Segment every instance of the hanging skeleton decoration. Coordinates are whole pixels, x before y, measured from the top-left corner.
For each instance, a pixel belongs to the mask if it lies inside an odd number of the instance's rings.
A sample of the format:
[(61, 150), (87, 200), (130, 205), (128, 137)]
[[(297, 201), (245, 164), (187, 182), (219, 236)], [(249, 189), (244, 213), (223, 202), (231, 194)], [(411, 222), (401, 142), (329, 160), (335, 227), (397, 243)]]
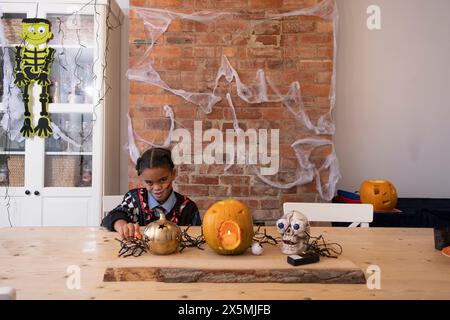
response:
[(290, 255), (302, 253), (306, 250), (308, 244), (309, 238), (310, 227), (309, 222), (305, 215), (300, 212), (296, 211), (290, 211), (277, 221), (277, 228), (282, 237), (282, 241), (281, 248), (282, 253)]
[[(24, 45), (16, 47), (16, 53), (15, 84), (21, 88), (25, 110), (23, 126), (20, 131), (23, 137), (27, 138), (31, 137), (35, 134), (41, 137), (46, 137), (51, 136), (53, 132), (50, 125), (51, 122), (48, 110), (49, 95), (51, 82), (50, 77), (50, 71), (56, 49), (47, 46), (47, 42), (54, 36), (50, 30), (51, 24), (47, 19), (29, 18), (22, 20), (23, 26), (20, 37), (24, 40)], [(30, 99), (29, 93), (31, 86), (35, 82), (41, 86), (41, 93), (39, 99), (41, 106), (40, 118), (36, 127), (33, 127), (32, 116), (29, 103)]]

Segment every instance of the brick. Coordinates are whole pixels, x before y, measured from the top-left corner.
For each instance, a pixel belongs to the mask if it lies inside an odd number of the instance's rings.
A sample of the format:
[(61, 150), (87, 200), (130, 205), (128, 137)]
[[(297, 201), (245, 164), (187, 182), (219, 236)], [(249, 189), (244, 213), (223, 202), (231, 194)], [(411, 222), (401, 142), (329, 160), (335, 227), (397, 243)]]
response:
[[(216, 23), (215, 24), (215, 31), (217, 34), (226, 33), (232, 33), (241, 32), (245, 30), (247, 26), (247, 23), (241, 19), (234, 19), (227, 18), (223, 19), (218, 19)], [(223, 0), (222, 0), (218, 2), (223, 2)]]
[(261, 208), (264, 209), (282, 209), (282, 205), (281, 205), (279, 200), (261, 200)]
[(318, 44), (332, 44), (333, 42), (333, 35), (328, 33), (323, 33), (325, 34), (309, 34), (299, 35), (299, 41), (301, 45)]
[(247, 186), (231, 186), (231, 190), (230, 194), (231, 196), (240, 197), (245, 197), (250, 195), (250, 188)]
[(181, 0), (147, 0), (147, 7), (174, 7), (179, 6), (181, 5), (183, 1)]
[(209, 194), (208, 190), (208, 186), (196, 185), (179, 184), (177, 187), (177, 191), (182, 194), (189, 195), (189, 197), (194, 196), (208, 196)]
[(198, 47), (198, 46), (193, 48), (193, 53), (194, 57), (199, 57), (203, 58), (206, 57), (211, 58), (215, 56), (215, 51), (214, 47)]
[(197, 60), (192, 58), (186, 58), (184, 59), (180, 59), (179, 61), (178, 70), (184, 71), (188, 71), (188, 70), (192, 71), (197, 69), (198, 65), (197, 64)]
[(334, 28), (333, 23), (331, 22), (320, 21), (322, 22), (317, 22), (316, 27), (316, 31), (320, 33), (329, 33), (333, 32)]
[(297, 33), (308, 32), (312, 32), (316, 29), (315, 23), (314, 21), (283, 21), (282, 28), (283, 33)]
[(254, 9), (266, 9), (281, 8), (283, 5), (283, 0), (249, 0), (248, 7)]
[(264, 186), (266, 185), (262, 186), (254, 186), (250, 187), (250, 194), (253, 196), (276, 196), (279, 194), (279, 190), (275, 188), (268, 186)]
[(317, 75), (317, 82), (320, 83), (330, 83), (331, 81), (332, 76), (332, 72), (319, 72)]
[(214, 165), (200, 165), (199, 172), (201, 174), (223, 174), (224, 172), (224, 165), (216, 164), (212, 164)]
[(315, 47), (307, 47), (304, 46), (300, 47), (285, 47), (284, 50), (284, 56), (285, 58), (290, 57), (298, 59), (313, 58), (317, 57), (317, 48)]
[(233, 34), (231, 40), (231, 44), (235, 46), (245, 46), (248, 44), (250, 40), (250, 36), (241, 34), (236, 34), (238, 35)]
[(252, 47), (279, 47), (280, 45), (280, 36), (278, 35), (252, 35), (251, 37), (248, 45)]
[(328, 58), (332, 59), (334, 51), (332, 47), (319, 47), (318, 50), (317, 56), (321, 58)]
[(230, 194), (230, 187), (228, 186), (211, 186), (213, 187), (209, 187), (209, 194), (210, 196), (219, 197), (228, 197)]
[(183, 34), (179, 35), (173, 34), (175, 35), (165, 35), (165, 42), (168, 44), (174, 44), (179, 45), (192, 44), (194, 41), (194, 36), (190, 35)]
[(221, 176), (220, 179), (220, 184), (231, 185), (243, 185), (248, 186), (250, 182), (250, 177), (248, 176)]
[[(142, 106), (144, 107), (140, 107), (130, 110), (130, 116), (138, 119), (141, 120), (152, 118), (160, 118), (163, 116), (162, 111), (160, 107), (148, 107)], [(146, 126), (145, 123), (143, 128), (147, 127)]]
[[(261, 112), (255, 109), (243, 108), (235, 108), (236, 112), (237, 118), (241, 120), (246, 119), (261, 119), (262, 117)], [(224, 115), (226, 119), (232, 119), (233, 117), (231, 109), (227, 109), (225, 110), (224, 111)]]
[(153, 85), (147, 84), (142, 82), (134, 81), (130, 81), (129, 85), (130, 87), (129, 93), (134, 94), (140, 94), (144, 95), (147, 94), (162, 93), (163, 89), (160, 88)]
[(264, 21), (260, 22), (258, 21), (252, 26), (252, 30), (251, 33), (257, 35), (279, 35), (281, 31), (281, 25), (280, 21)]
[(329, 95), (330, 93), (330, 85), (324, 84), (305, 84), (307, 85), (303, 85), (302, 90), (303, 95), (308, 96), (319, 96), (324, 97)]
[(177, 175), (175, 180), (174, 183), (179, 184), (188, 184), (189, 182), (189, 175)]
[(219, 181), (219, 178), (216, 176), (212, 176), (196, 175), (192, 175), (191, 178), (191, 184), (195, 184), (214, 185), (218, 185)]
[(281, 58), (282, 54), (282, 51), (278, 48), (249, 48), (248, 53), (249, 53), (249, 57), (271, 57), (275, 58), (276, 57)]
[(181, 57), (182, 55), (182, 48), (178, 46), (169, 46), (171, 45), (160, 46), (156, 45), (152, 50), (151, 56), (160, 57), (162, 56), (167, 57)]
[(251, 213), (254, 221), (261, 221), (274, 220), (279, 219), (282, 215), (282, 210), (270, 209), (264, 210), (266, 209), (260, 209), (256, 210), (253, 210)]
[(333, 67), (333, 62), (330, 60), (300, 60), (299, 65), (300, 69), (306, 70), (327, 71), (331, 71)]
[(251, 212), (256, 209), (259, 209), (260, 207), (260, 202), (259, 200), (249, 199), (242, 199), (241, 201), (249, 208), (250, 212)]
[(205, 212), (217, 201), (214, 199), (196, 199), (195, 202), (199, 210), (202, 217), (202, 219)]

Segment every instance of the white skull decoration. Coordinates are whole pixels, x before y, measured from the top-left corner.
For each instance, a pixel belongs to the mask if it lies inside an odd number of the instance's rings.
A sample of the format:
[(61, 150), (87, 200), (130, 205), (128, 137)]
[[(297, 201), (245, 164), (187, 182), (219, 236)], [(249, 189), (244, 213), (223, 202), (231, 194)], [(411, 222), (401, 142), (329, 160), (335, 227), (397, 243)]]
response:
[(298, 254), (306, 250), (306, 247), (309, 240), (310, 225), (305, 215), (298, 211), (290, 211), (277, 221), (276, 225), (278, 230), (282, 237), (282, 242), (281, 249), (282, 253), (290, 255), (294, 254)]

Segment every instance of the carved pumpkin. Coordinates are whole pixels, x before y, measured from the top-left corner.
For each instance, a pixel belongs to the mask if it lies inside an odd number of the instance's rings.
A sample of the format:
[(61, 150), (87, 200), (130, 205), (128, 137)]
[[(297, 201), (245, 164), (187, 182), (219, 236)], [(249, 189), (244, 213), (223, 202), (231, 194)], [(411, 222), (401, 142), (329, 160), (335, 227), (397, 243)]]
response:
[(229, 199), (217, 202), (210, 207), (205, 214), (203, 219), (202, 228), (203, 233), (206, 243), (216, 252), (223, 255), (235, 255), (243, 253), (251, 246), (254, 234), (252, 218), (246, 206), (241, 202), (234, 199)]
[(392, 183), (386, 180), (366, 180), (361, 184), (360, 189), (360, 193), (361, 203), (372, 204), (374, 208), (374, 211), (391, 211), (396, 208), (397, 202), (397, 193), (395, 188)]

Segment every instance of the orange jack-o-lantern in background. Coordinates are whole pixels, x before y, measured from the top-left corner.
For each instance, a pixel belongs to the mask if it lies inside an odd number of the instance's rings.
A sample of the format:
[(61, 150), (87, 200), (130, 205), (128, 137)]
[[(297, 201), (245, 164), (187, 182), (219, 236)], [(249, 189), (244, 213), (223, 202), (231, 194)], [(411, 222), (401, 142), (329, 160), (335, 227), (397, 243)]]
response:
[(219, 201), (214, 204), (208, 209), (203, 218), (202, 229), (206, 243), (216, 252), (223, 255), (232, 255), (244, 253), (251, 245), (254, 234), (252, 218), (247, 207), (241, 202), (234, 199), (226, 199), (228, 200)]
[(360, 189), (360, 193), (361, 203), (372, 204), (374, 208), (374, 211), (391, 211), (396, 208), (398, 196), (396, 190), (393, 184), (386, 180), (366, 180), (361, 184)]

